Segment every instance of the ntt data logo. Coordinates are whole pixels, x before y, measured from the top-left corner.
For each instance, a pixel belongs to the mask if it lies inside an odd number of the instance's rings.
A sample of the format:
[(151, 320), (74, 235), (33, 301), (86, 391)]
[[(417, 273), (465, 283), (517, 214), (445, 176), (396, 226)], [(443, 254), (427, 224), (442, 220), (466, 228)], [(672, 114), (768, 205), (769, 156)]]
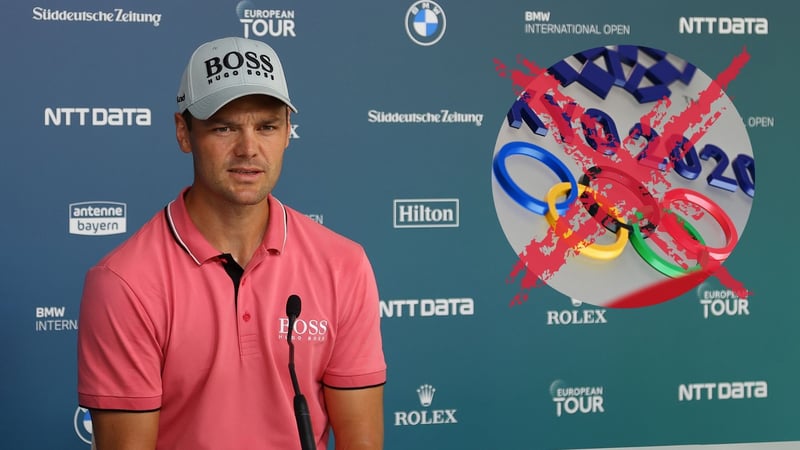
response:
[(459, 199), (395, 199), (393, 202), (393, 224), (394, 228), (429, 228), (452, 227), (459, 227)]
[(426, 299), (404, 299), (380, 300), (380, 318), (425, 317), (469, 316), (474, 315), (474, 300), (471, 298), (441, 298), (433, 299), (430, 298)]
[(432, 405), (436, 391), (435, 387), (429, 384), (422, 384), (416, 391), (419, 402), (422, 408), (426, 408), (421, 410), (399, 411), (394, 412), (394, 426), (400, 426), (454, 424), (458, 423), (456, 416), (457, 409), (426, 409)]
[(69, 233), (77, 235), (97, 236), (121, 234), (126, 232), (127, 205), (125, 203), (98, 201), (73, 203), (69, 205)]
[(768, 35), (769, 22), (767, 18), (759, 17), (679, 17), (679, 34), (708, 34), (731, 35)]
[(243, 37), (247, 38), (280, 37), (296, 37), (295, 26), (295, 10), (268, 9), (256, 8), (249, 0), (239, 1), (236, 7), (236, 12), (240, 21), (243, 25)]
[(405, 22), (406, 31), (411, 40), (417, 44), (423, 46), (430, 46), (435, 44), (443, 37), (446, 27), (446, 19), (444, 11), (437, 3), (430, 1), (417, 1), (407, 10)]
[(109, 108), (99, 107), (49, 107), (44, 109), (44, 126), (151, 126), (151, 112), (150, 108), (116, 107)]
[(755, 399), (768, 398), (768, 383), (762, 379), (758, 381), (743, 381), (721, 382), (694, 383), (682, 384), (678, 386), (678, 400), (681, 402), (685, 401), (714, 400)]
[(88, 409), (82, 407), (78, 407), (75, 412), (73, 421), (74, 423), (74, 429), (78, 437), (86, 444), (91, 444), (92, 440), (92, 433), (93, 431), (90, 413)]
[(550, 391), (555, 407), (556, 416), (582, 414), (587, 414), (604, 413), (603, 396), (604, 388), (601, 386), (567, 386), (565, 382), (559, 379), (550, 384)]

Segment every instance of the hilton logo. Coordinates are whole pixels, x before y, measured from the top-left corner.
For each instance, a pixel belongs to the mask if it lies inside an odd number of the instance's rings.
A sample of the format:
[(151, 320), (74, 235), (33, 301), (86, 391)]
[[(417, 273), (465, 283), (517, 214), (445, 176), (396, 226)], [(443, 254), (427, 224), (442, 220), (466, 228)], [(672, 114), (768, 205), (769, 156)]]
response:
[(459, 199), (394, 199), (393, 224), (394, 228), (428, 228), (451, 227), (459, 227)]
[[(394, 412), (395, 419), (394, 426), (410, 426), (440, 424), (454, 424), (458, 422), (455, 416), (456, 409), (444, 409), (441, 410), (403, 411), (398, 411)], [(436, 390), (432, 385), (424, 384), (417, 389), (417, 394), (420, 404), (424, 408), (429, 407), (432, 403)]]

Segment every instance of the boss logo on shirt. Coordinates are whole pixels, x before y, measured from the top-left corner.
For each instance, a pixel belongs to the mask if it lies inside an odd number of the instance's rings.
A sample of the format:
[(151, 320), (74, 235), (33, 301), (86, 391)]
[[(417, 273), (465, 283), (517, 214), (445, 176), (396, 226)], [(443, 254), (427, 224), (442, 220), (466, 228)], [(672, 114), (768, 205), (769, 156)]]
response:
[[(327, 337), (329, 322), (325, 319), (310, 319), (306, 320), (300, 319), (296, 319), (292, 328), (292, 341), (325, 341)], [(287, 339), (289, 328), (289, 319), (284, 317), (279, 319), (279, 339)]]

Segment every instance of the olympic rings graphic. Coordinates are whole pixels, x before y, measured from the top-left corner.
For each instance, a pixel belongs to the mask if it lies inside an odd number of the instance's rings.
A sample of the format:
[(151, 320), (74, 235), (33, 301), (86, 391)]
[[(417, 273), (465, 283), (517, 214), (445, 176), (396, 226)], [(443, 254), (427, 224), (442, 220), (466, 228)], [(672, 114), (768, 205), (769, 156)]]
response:
[(674, 201), (683, 201), (700, 207), (708, 212), (720, 225), (725, 235), (726, 243), (723, 247), (716, 248), (706, 247), (700, 250), (697, 241), (690, 239), (684, 239), (685, 234), (675, 231), (669, 222), (665, 223), (665, 228), (667, 228), (675, 238), (687, 248), (693, 250), (707, 251), (709, 256), (718, 261), (722, 261), (729, 256), (738, 241), (738, 234), (732, 220), (722, 208), (709, 198), (697, 192), (682, 188), (667, 191), (661, 203), (667, 205)]
[[(581, 254), (594, 259), (609, 260), (616, 258), (622, 253), (628, 240), (628, 230), (624, 227), (618, 227), (616, 234), (616, 239), (614, 243), (606, 245), (594, 243), (589, 244), (583, 240), (575, 249)], [(555, 185), (550, 189), (547, 195), (548, 210), (545, 217), (550, 225), (555, 229), (558, 216), (555, 211), (555, 198), (558, 196), (568, 192), (570, 188), (570, 183), (563, 182)], [(588, 187), (583, 185), (579, 185), (578, 192), (582, 197), (597, 196), (598, 194)], [(572, 234), (573, 230), (570, 229), (562, 235), (566, 239)], [(621, 221), (623, 219), (612, 211), (615, 220)]]
[[(491, 175), (493, 204), (504, 235), (519, 259), (510, 275), (525, 288), (536, 284), (535, 277), (563, 294), (587, 303), (613, 306), (621, 298), (637, 297), (636, 305), (648, 305), (678, 297), (681, 287), (654, 294), (647, 290), (667, 279), (696, 278), (697, 274), (712, 274), (731, 253), (747, 223), (755, 192), (755, 161), (744, 121), (720, 85), (692, 63), (666, 51), (643, 46), (612, 45), (587, 49), (563, 58), (541, 72), (535, 62), (518, 58), (518, 68), (498, 64), (498, 73), (512, 81), (515, 97), (500, 125), (494, 148)], [(638, 299), (639, 294), (658, 297)]]
[(565, 164), (551, 153), (540, 147), (530, 143), (517, 141), (506, 144), (497, 154), (493, 162), (493, 171), (498, 182), (507, 194), (519, 204), (535, 214), (543, 215), (547, 212), (548, 206), (546, 202), (533, 197), (522, 190), (511, 178), (506, 167), (505, 160), (512, 155), (524, 155), (535, 159), (543, 163), (557, 175), (562, 182), (569, 182), (571, 190), (567, 198), (560, 203), (554, 204), (559, 214), (565, 214), (567, 209), (577, 196), (577, 185), (576, 181)]
[[(663, 258), (648, 246), (643, 236), (637, 223), (634, 221), (632, 224), (633, 230), (630, 240), (632, 245), (639, 255), (652, 267), (667, 276), (674, 278), (690, 273), (701, 268), (700, 262), (691, 268), (686, 269)], [(684, 229), (696, 240), (702, 244), (706, 244), (699, 232), (686, 220), (676, 216), (676, 220), (683, 225)], [(636, 215), (640, 220), (643, 216), (637, 212)], [(676, 214), (669, 210), (664, 210), (665, 213)]]
[[(614, 167), (602, 166), (595, 166), (588, 169), (584, 175), (580, 178), (579, 183), (583, 185), (589, 186), (591, 180), (595, 180), (599, 178), (606, 178), (615, 181), (628, 190), (638, 195), (638, 198), (643, 201), (645, 210), (651, 213), (651, 216), (647, 218), (649, 223), (645, 225), (640, 225), (639, 227), (645, 237), (649, 236), (655, 229), (659, 222), (660, 218), (660, 214), (657, 200), (653, 196), (641, 182), (632, 177), (628, 174)], [(620, 221), (612, 217), (610, 221), (606, 220), (608, 215), (600, 217), (601, 208), (589, 212), (594, 212), (593, 217), (604, 225), (609, 231), (616, 232), (617, 228), (622, 227), (632, 231), (633, 229), (632, 225)]]
[[(645, 243), (645, 239), (655, 231), (660, 222), (662, 210), (674, 216), (683, 229), (676, 231), (671, 221), (665, 221), (663, 228), (684, 248), (696, 255), (705, 252), (716, 261), (722, 261), (730, 254), (738, 239), (738, 234), (732, 221), (725, 211), (711, 199), (699, 193), (683, 188), (668, 190), (660, 203), (643, 184), (618, 168), (607, 166), (595, 166), (588, 169), (576, 187), (575, 180), (563, 164), (545, 150), (535, 145), (522, 142), (512, 142), (504, 146), (497, 155), (494, 162), (495, 174), (499, 182), (513, 200), (527, 209), (544, 216), (554, 231), (560, 215), (564, 214), (577, 197), (581, 197), (581, 203), (595, 220), (617, 235), (613, 244), (603, 245), (581, 241), (573, 247), (578, 253), (594, 259), (613, 260), (621, 254), (629, 240), (636, 251), (649, 265), (663, 274), (673, 278), (687, 274), (700, 268), (700, 263), (688, 269), (668, 261), (659, 255)], [(513, 154), (521, 154), (532, 157), (542, 162), (562, 178), (568, 178), (550, 188), (543, 202), (524, 192), (510, 177), (505, 167), (504, 159)], [(636, 219), (627, 224), (614, 207), (604, 207), (610, 203), (588, 183), (599, 178), (606, 178), (614, 181), (637, 195), (645, 203), (645, 208), (650, 214), (647, 225), (640, 224), (645, 217), (641, 211), (634, 211)], [(701, 235), (687, 219), (679, 217), (669, 206), (678, 200), (698, 206), (708, 212), (720, 225), (725, 235), (726, 243), (723, 247), (707, 247)], [(559, 236), (568, 239), (574, 232), (571, 228)], [(556, 198), (568, 193), (566, 200), (556, 204)]]

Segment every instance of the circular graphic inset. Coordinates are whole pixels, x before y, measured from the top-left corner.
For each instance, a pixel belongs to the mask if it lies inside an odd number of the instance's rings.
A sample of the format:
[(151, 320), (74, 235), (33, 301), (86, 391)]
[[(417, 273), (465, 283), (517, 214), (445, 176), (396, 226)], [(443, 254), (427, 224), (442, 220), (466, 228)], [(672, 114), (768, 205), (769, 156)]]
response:
[[(750, 141), (741, 116), (718, 83), (689, 62), (656, 48), (624, 45), (593, 48), (570, 56), (534, 75), (512, 105), (498, 133), (493, 159), (501, 158), (505, 171), (498, 180), (497, 161), (493, 161), (492, 187), (495, 210), (505, 236), (527, 271), (568, 297), (606, 307), (639, 307), (663, 302), (693, 289), (725, 261), (745, 229), (755, 193), (755, 163)], [(557, 164), (507, 153), (508, 146), (533, 146), (557, 158), (569, 170), (569, 178), (550, 169)], [(623, 228), (637, 243), (625, 245), (621, 252), (599, 254), (585, 249), (619, 245)], [(570, 187), (553, 189), (566, 178), (578, 180), (583, 187), (575, 194)], [(547, 201), (558, 206), (558, 214), (548, 213)], [(509, 196), (509, 185), (519, 192)]]

